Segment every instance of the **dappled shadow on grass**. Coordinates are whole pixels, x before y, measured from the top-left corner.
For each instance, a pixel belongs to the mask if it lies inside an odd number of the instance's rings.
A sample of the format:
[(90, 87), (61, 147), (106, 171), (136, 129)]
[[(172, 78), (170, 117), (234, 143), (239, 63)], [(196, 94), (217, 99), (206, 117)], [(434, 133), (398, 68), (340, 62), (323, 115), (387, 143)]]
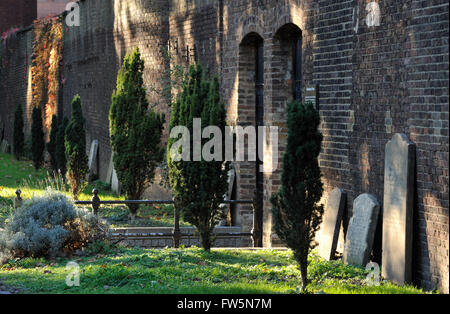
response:
[[(176, 293), (180, 294), (233, 293), (296, 293), (296, 289), (300, 284), (300, 274), (293, 261), (291, 252), (262, 250), (258, 251), (227, 250), (213, 251), (209, 253), (197, 248), (183, 249), (168, 249), (158, 250), (131, 248), (120, 248), (113, 251), (108, 250), (108, 255), (83, 256), (74, 259), (80, 266), (80, 287), (68, 287), (65, 283), (65, 279), (69, 272), (65, 267), (66, 263), (71, 260), (66, 258), (53, 261), (27, 259), (16, 262), (7, 269), (0, 270), (0, 280), (10, 286), (21, 288), (24, 293), (128, 293), (141, 294)], [(311, 283), (309, 287), (311, 292), (321, 291), (326, 293), (422, 293), (413, 287), (399, 287), (389, 283), (383, 283), (379, 286), (369, 286), (364, 283), (364, 270), (343, 265), (339, 262), (326, 262), (312, 258), (310, 268)]]
[[(236, 268), (236, 263), (228, 265), (224, 260), (221, 265), (218, 260), (213, 262), (207, 262), (202, 259), (203, 254), (198, 250), (171, 251), (167, 250), (147, 250), (139, 255), (134, 250), (124, 250), (119, 255), (101, 256), (99, 258), (85, 257), (77, 259), (81, 271), (80, 280), (80, 287), (69, 288), (65, 286), (65, 278), (69, 272), (65, 270), (65, 264), (68, 260), (61, 260), (51, 267), (36, 267), (33, 263), (21, 264), (30, 267), (25, 269), (16, 269), (9, 271), (0, 271), (0, 280), (4, 280), (8, 284), (17, 286), (23, 289), (24, 293), (47, 293), (51, 292), (66, 293), (274, 293), (285, 292), (289, 287), (287, 283), (280, 280), (276, 282), (271, 281), (268, 275), (250, 265), (242, 265), (242, 269)], [(219, 259), (218, 255), (211, 260)]]

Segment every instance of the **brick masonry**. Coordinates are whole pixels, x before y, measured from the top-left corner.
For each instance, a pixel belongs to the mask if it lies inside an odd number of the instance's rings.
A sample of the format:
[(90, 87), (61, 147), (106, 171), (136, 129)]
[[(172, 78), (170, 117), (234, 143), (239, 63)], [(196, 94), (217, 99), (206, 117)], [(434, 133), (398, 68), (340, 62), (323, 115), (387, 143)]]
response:
[(12, 28), (22, 27), (30, 25), (36, 19), (37, 15), (37, 0), (2, 0), (0, 3), (0, 34)]
[[(426, 0), (378, 1), (380, 10), (380, 25), (369, 27), (366, 22), (368, 0), (283, 0), (279, 1), (257, 0), (173, 0), (131, 1), (80, 0), (81, 26), (66, 28), (63, 72), (66, 79), (59, 114), (70, 115), (70, 100), (78, 92), (82, 97), (84, 114), (87, 118), (88, 143), (95, 139), (99, 140), (100, 179), (106, 178), (110, 157), (108, 111), (117, 73), (126, 52), (138, 45), (146, 63), (144, 78), (150, 101), (161, 111), (169, 114), (168, 101), (151, 92), (152, 87), (161, 87), (161, 71), (170, 66), (161, 53), (161, 48), (169, 47), (175, 63), (185, 65), (196, 59), (220, 77), (222, 97), (227, 106), (228, 120), (232, 125), (255, 125), (255, 39), (262, 40), (264, 49), (264, 124), (279, 126), (279, 150), (278, 161), (282, 160), (287, 132), (285, 124), (286, 102), (292, 99), (293, 69), (293, 55), (290, 47), (296, 34), (302, 33), (302, 87), (319, 84), (319, 108), (322, 119), (321, 129), (324, 139), (320, 160), (325, 190), (323, 201), (334, 187), (341, 187), (348, 194), (344, 230), (352, 211), (353, 200), (361, 193), (370, 193), (383, 200), (384, 146), (394, 133), (403, 132), (416, 144), (416, 205), (414, 211), (414, 283), (430, 289), (437, 288), (448, 293), (449, 258), (448, 123), (448, 30), (448, 2), (441, 0)], [(12, 122), (15, 105), (19, 101), (30, 113), (27, 69), (30, 63), (32, 34), (25, 29), (0, 46), (0, 54), (8, 63), (0, 69), (0, 131), (4, 125), (6, 138), (12, 143)], [(264, 246), (279, 245), (272, 231), (269, 198), (279, 187), (282, 168), (280, 163), (277, 170), (264, 176)], [(256, 184), (254, 162), (235, 163), (237, 174), (237, 198), (251, 198)], [(242, 205), (235, 213), (235, 221), (243, 232), (250, 231), (252, 224), (252, 209)], [(380, 262), (381, 250), (379, 229), (375, 241), (373, 259)], [(266, 163), (272, 156), (265, 156)]]

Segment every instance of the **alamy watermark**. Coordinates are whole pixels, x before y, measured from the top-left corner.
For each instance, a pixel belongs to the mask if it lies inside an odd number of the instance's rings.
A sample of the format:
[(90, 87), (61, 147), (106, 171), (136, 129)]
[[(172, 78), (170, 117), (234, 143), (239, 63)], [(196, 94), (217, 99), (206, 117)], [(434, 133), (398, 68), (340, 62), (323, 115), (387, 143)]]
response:
[(68, 2), (66, 6), (66, 11), (68, 12), (65, 21), (66, 21), (66, 25), (70, 27), (76, 26), (80, 26), (80, 8), (78, 3), (74, 2)]
[[(194, 118), (193, 123), (192, 134), (186, 126), (176, 126), (171, 129), (170, 138), (178, 140), (172, 144), (169, 154), (172, 160), (179, 161), (257, 161), (257, 157), (263, 162), (258, 171), (270, 174), (278, 168), (278, 126), (258, 126), (257, 128), (253, 126), (225, 126), (225, 136), (218, 126), (207, 126), (202, 129), (201, 118)], [(236, 154), (234, 155), (235, 140), (236, 137)], [(209, 139), (207, 142), (202, 145), (203, 139)], [(247, 137), (247, 146), (245, 141)]]
[(71, 261), (66, 264), (66, 271), (69, 271), (69, 273), (66, 277), (65, 281), (67, 286), (71, 287), (76, 286), (80, 286), (80, 268), (79, 264), (73, 261)]
[(367, 3), (366, 8), (367, 13), (366, 20), (366, 24), (368, 27), (379, 26), (380, 26), (380, 8), (378, 3), (376, 2), (369, 2), (371, 3)]
[(369, 271), (369, 274), (366, 276), (365, 283), (370, 286), (379, 286), (380, 284), (381, 277), (380, 274), (380, 267), (377, 263), (373, 262), (371, 262), (366, 265), (366, 271)]

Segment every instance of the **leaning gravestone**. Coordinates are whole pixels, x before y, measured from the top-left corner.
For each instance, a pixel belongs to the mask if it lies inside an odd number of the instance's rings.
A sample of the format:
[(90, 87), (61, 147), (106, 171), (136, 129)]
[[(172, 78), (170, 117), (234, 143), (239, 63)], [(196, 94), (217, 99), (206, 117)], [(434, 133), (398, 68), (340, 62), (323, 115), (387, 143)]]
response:
[(98, 140), (93, 140), (91, 144), (91, 146), (89, 156), (89, 161), (88, 165), (89, 167), (89, 175), (91, 178), (93, 174), (98, 174), (97, 158), (98, 152)]
[(411, 282), (412, 270), (412, 227), (414, 181), (415, 145), (408, 138), (405, 134), (396, 133), (386, 145), (385, 156), (384, 190), (383, 211), (382, 257), (382, 276), (387, 279), (399, 284), (403, 284), (406, 282)]
[(113, 169), (112, 176), (111, 185), (111, 189), (117, 193), (120, 194), (121, 192), (121, 188), (120, 183), (118, 179), (117, 173), (115, 169)]
[(369, 262), (369, 259), (372, 248), (380, 206), (375, 196), (365, 193), (358, 196), (353, 203), (353, 214), (349, 222), (344, 249), (343, 260), (345, 264), (364, 266)]
[(112, 153), (110, 158), (110, 162), (109, 163), (106, 177), (106, 181), (108, 184), (111, 183), (113, 171), (114, 170), (113, 157), (113, 153)]
[(324, 215), (324, 219), (322, 225), (322, 229), (321, 238), (318, 250), (319, 250), (319, 254), (323, 259), (328, 260), (332, 259), (334, 257), (339, 237), (340, 228), (343, 214), (345, 208), (346, 200), (346, 193), (339, 188), (334, 188), (329, 194), (327, 204)]
[(1, 153), (9, 153), (9, 145), (7, 141), (5, 140), (4, 139), (1, 143), (0, 150)]

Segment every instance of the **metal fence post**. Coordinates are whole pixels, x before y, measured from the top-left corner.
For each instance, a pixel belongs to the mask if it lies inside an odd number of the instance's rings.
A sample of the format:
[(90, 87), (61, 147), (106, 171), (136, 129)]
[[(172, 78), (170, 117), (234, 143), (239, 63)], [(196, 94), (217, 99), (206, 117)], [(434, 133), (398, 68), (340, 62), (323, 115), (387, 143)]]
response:
[(173, 202), (174, 210), (174, 227), (172, 232), (173, 236), (173, 247), (175, 248), (179, 248), (180, 242), (182, 235), (180, 230), (179, 221), (179, 212), (175, 203), (175, 201)]
[(98, 210), (100, 206), (100, 199), (98, 195), (98, 191), (95, 187), (92, 191), (93, 197), (91, 199), (92, 204), (93, 214), (97, 216), (98, 214)]
[(16, 197), (13, 201), (14, 208), (16, 209), (22, 206), (21, 190), (19, 189), (17, 189), (15, 193), (16, 193), (17, 196)]
[(259, 208), (259, 204), (256, 190), (255, 189), (252, 206), (253, 212), (253, 227), (251, 232), (252, 234), (252, 241), (253, 247), (259, 247), (261, 246), (260, 239), (260, 232), (261, 232), (259, 224), (259, 215), (260, 213)]

